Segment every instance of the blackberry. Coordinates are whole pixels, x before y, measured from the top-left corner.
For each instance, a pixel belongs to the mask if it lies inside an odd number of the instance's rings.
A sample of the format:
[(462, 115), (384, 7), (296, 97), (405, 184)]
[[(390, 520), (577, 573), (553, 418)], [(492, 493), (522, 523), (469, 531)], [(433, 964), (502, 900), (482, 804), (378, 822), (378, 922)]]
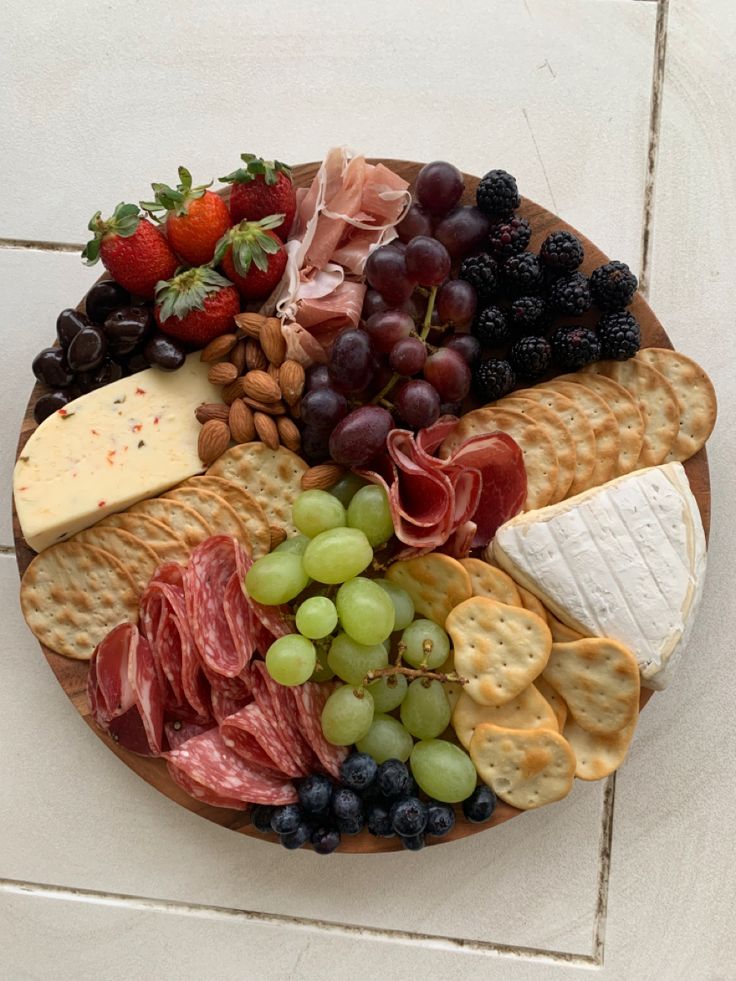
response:
[(529, 243), (531, 236), (531, 226), (527, 220), (514, 215), (495, 224), (491, 227), (489, 235), (489, 243), (490, 251), (501, 260), (525, 250)]
[(539, 296), (521, 296), (511, 302), (507, 315), (511, 329), (518, 334), (538, 333), (546, 329), (549, 324), (550, 316), (545, 300)]
[(516, 384), (516, 379), (512, 368), (508, 361), (495, 359), (487, 359), (479, 363), (476, 367), (473, 374), (473, 385), (479, 397), (488, 402), (497, 400), (510, 392)]
[(543, 264), (549, 268), (563, 272), (571, 272), (578, 268), (584, 258), (584, 250), (582, 244), (576, 236), (569, 232), (561, 230), (551, 233), (542, 244), (539, 255)]
[(479, 182), (476, 192), (476, 200), (478, 208), (487, 215), (501, 217), (507, 217), (521, 204), (516, 179), (504, 170), (496, 169), (488, 172)]
[(578, 271), (558, 277), (552, 284), (549, 291), (549, 304), (555, 311), (572, 316), (582, 315), (591, 305), (592, 301), (588, 277)]
[(633, 315), (626, 311), (613, 311), (605, 314), (598, 322), (597, 331), (600, 343), (602, 359), (626, 360), (635, 355), (640, 347), (640, 325)]
[(522, 252), (508, 258), (502, 268), (503, 279), (506, 290), (514, 296), (538, 293), (543, 283), (543, 272), (538, 256), (530, 252)]
[(627, 264), (619, 261), (612, 261), (595, 269), (592, 273), (590, 279), (590, 289), (594, 300), (602, 309), (607, 311), (623, 309), (631, 300), (638, 284), (637, 278), (631, 271)]
[(539, 378), (550, 366), (552, 352), (550, 344), (544, 337), (536, 336), (528, 336), (522, 338), (512, 345), (508, 354), (508, 359), (516, 375), (528, 379)]
[(565, 371), (576, 370), (600, 358), (600, 344), (597, 336), (593, 330), (576, 325), (569, 325), (558, 328), (552, 339), (552, 351), (553, 359), (557, 365)]
[(503, 310), (496, 306), (488, 306), (479, 313), (474, 322), (472, 332), (482, 344), (493, 346), (501, 345), (510, 340), (512, 333), (507, 317)]
[(490, 299), (497, 290), (499, 285), (499, 269), (495, 259), (487, 253), (481, 253), (464, 260), (460, 266), (459, 278), (469, 282), (475, 289), (479, 299), (484, 300)]

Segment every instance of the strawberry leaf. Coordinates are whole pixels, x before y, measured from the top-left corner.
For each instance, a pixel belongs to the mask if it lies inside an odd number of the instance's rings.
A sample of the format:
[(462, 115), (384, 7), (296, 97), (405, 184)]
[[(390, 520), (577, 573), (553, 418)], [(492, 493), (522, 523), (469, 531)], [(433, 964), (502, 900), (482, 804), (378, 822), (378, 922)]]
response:
[(155, 300), (159, 310), (159, 319), (163, 322), (172, 317), (183, 319), (191, 312), (204, 309), (206, 299), (210, 295), (232, 285), (230, 281), (207, 265), (185, 270), (170, 280), (157, 283), (155, 291)]

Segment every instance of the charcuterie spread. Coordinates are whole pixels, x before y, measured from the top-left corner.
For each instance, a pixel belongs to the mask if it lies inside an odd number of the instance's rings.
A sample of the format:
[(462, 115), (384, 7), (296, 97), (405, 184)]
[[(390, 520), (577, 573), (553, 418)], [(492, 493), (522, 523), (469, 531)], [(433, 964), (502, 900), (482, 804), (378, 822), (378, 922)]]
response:
[(118, 205), (109, 219), (92, 216), (84, 259), (107, 270), (78, 307), (59, 314), (56, 343), (35, 356), (34, 428), (20, 449), (14, 475), (15, 508), (24, 540), (36, 554), (22, 575), (21, 606), (29, 627), (47, 651), (84, 663), (89, 716), (121, 751), (151, 758), (169, 784), (202, 808), (231, 812), (285, 846), (329, 854), (360, 834), (415, 850), (497, 817), (554, 803), (568, 795), (575, 782), (605, 779), (625, 760), (647, 690), (667, 686), (686, 650), (704, 583), (707, 538), (686, 465), (702, 449), (716, 421), (716, 393), (703, 369), (667, 346), (647, 346), (637, 315), (637, 278), (623, 261), (593, 262), (583, 239), (561, 224), (538, 234), (510, 173), (492, 169), (477, 183), (473, 204), (462, 172), (442, 160), (422, 166), (411, 183), (391, 166), (336, 147), (299, 188), (288, 165), (246, 153), (216, 192), (181, 168), (176, 187), (154, 182), (152, 200)]

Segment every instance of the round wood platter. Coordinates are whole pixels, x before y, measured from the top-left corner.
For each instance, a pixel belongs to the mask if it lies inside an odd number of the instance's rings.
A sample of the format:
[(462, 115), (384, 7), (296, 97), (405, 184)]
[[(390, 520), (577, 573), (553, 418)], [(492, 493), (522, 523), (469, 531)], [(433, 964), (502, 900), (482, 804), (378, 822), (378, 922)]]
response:
[[(79, 713), (95, 734), (128, 766), (147, 782), (175, 802), (209, 820), (234, 831), (266, 841), (277, 842), (275, 835), (264, 836), (254, 830), (246, 811), (235, 811), (204, 805), (183, 792), (170, 778), (163, 760), (142, 757), (125, 750), (97, 727), (91, 718), (86, 692), (87, 663), (66, 658), (42, 646), (42, 651), (61, 686)], [(518, 213), (529, 220), (534, 232), (529, 248), (536, 252), (545, 237), (553, 230), (566, 229), (575, 233), (584, 244), (586, 256), (581, 269), (588, 274), (609, 258), (582, 234), (555, 215), (532, 201), (523, 199)], [(708, 535), (710, 521), (710, 483), (706, 452), (704, 448), (684, 465)], [(630, 308), (641, 324), (643, 346), (672, 348), (666, 332), (643, 297), (637, 292)], [(482, 826), (466, 823), (461, 814), (453, 830), (446, 838), (428, 843), (441, 844), (483, 831), (522, 813), (500, 801), (491, 820)], [(359, 836), (344, 836), (339, 851), (354, 853), (367, 853), (402, 850), (398, 839), (378, 839), (363, 831)], [(16, 459), (36, 425), (33, 416), (35, 402), (45, 389), (37, 383), (31, 394), (20, 433)], [(13, 523), (18, 568), (22, 575), (35, 554), (24, 541), (14, 506)], [(422, 164), (415, 162), (388, 159), (380, 161), (413, 184)], [(309, 186), (319, 167), (319, 163), (297, 165), (293, 170), (294, 184), (303, 187)], [(464, 174), (466, 185), (462, 203), (473, 204), (479, 178)], [(654, 692), (642, 688), (641, 706), (645, 704)], [(594, 323), (594, 314), (579, 318), (581, 323)]]

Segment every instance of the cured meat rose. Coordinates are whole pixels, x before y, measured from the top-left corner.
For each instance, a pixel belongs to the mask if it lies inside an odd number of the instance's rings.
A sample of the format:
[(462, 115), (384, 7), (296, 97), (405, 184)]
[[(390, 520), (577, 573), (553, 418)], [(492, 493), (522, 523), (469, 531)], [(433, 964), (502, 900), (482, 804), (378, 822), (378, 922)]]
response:
[[(182, 781), (193, 781), (195, 785), (208, 791), (217, 798), (230, 802), (216, 806), (233, 806), (231, 801), (248, 802), (273, 805), (291, 803), (297, 800), (296, 790), (291, 782), (255, 764), (246, 761), (226, 745), (219, 730), (213, 729), (186, 741), (176, 749), (164, 754), (172, 777), (182, 786)], [(193, 796), (203, 798), (195, 792)]]

